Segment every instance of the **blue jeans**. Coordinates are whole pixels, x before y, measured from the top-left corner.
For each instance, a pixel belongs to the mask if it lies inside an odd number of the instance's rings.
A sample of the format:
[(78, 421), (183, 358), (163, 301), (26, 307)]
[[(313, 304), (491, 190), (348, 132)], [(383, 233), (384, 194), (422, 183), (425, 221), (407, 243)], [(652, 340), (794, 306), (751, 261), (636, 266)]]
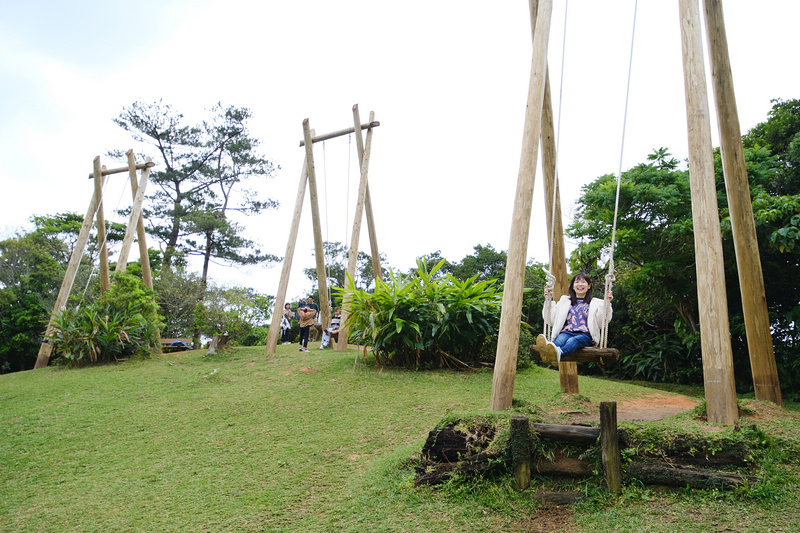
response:
[(594, 344), (590, 335), (582, 332), (578, 332), (562, 331), (555, 339), (553, 342), (556, 346), (560, 347), (562, 351), (561, 357), (569, 355), (581, 348), (591, 346)]

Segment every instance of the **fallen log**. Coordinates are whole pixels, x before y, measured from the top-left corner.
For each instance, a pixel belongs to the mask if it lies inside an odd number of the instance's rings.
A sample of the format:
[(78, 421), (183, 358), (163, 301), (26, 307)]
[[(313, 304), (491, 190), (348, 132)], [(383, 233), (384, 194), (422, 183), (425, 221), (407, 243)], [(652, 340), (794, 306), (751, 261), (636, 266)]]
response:
[(677, 468), (666, 463), (634, 462), (629, 465), (627, 470), (629, 476), (639, 480), (646, 484), (697, 488), (701, 489), (718, 488), (729, 488), (758, 483), (763, 481), (761, 477), (734, 474), (723, 472), (697, 469)]
[(560, 451), (556, 451), (552, 459), (547, 459), (543, 457), (537, 457), (533, 466), (533, 472), (542, 475), (565, 476), (588, 476), (593, 474), (593, 465), (591, 461), (587, 459), (583, 459), (573, 456), (566, 456)]
[(466, 457), (462, 460), (457, 462), (448, 462), (429, 465), (422, 464), (415, 467), (416, 475), (414, 483), (416, 487), (423, 485), (437, 485), (443, 483), (448, 480), (454, 471), (469, 473), (480, 473), (489, 472), (498, 469), (505, 468), (505, 464), (498, 460), (499, 456), (483, 452), (472, 456)]

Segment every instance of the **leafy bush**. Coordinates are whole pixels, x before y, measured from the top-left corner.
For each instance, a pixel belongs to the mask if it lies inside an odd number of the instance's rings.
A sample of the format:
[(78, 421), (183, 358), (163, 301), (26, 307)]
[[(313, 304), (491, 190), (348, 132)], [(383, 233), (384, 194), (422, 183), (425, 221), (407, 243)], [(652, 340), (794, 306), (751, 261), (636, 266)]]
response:
[(82, 302), (76, 309), (68, 308), (54, 316), (54, 330), (50, 338), (54, 355), (62, 357), (67, 365), (71, 367), (114, 361), (124, 357), (149, 355), (150, 347), (154, 344), (156, 332), (161, 325), (152, 291), (146, 288), (139, 278), (126, 273), (114, 274), (112, 286), (107, 293), (96, 302), (88, 303)]
[(195, 324), (203, 333), (209, 336), (218, 335), (228, 335), (231, 341), (245, 345), (245, 339), (258, 324), (266, 324), (270, 316), (269, 309), (273, 302), (273, 297), (261, 294), (249, 288), (239, 287), (225, 288), (210, 286), (206, 293), (205, 299), (195, 306)]
[(437, 278), (433, 275), (445, 264), (442, 259), (429, 273), (423, 261), (417, 260), (417, 271), (407, 276), (390, 273), (390, 282), (378, 282), (373, 294), (356, 288), (350, 279), (346, 288), (339, 291), (349, 303), (347, 309), (347, 324), (352, 339), (372, 347), (382, 364), (411, 368), (430, 367), (465, 367), (479, 360), (482, 346), (498, 329), (502, 296), (495, 286), (495, 281), (477, 281), (477, 275), (461, 282), (450, 275)]

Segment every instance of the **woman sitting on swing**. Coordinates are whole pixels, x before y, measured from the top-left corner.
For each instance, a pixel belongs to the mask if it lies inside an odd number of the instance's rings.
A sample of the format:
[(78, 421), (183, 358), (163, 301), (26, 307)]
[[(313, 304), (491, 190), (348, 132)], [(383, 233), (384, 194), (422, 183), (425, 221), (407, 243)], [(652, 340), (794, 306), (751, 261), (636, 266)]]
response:
[(607, 294), (610, 305), (604, 305), (606, 301), (592, 298), (592, 282), (590, 277), (584, 273), (579, 273), (572, 277), (569, 287), (569, 295), (563, 295), (555, 305), (547, 305), (552, 291), (545, 287), (546, 302), (543, 311), (543, 317), (546, 324), (550, 324), (553, 332), (558, 332), (552, 342), (547, 339), (543, 333), (537, 336), (536, 344), (543, 361), (554, 363), (582, 348), (599, 344), (601, 336), (601, 329), (611, 320), (612, 310), (610, 302), (614, 298), (610, 289)]

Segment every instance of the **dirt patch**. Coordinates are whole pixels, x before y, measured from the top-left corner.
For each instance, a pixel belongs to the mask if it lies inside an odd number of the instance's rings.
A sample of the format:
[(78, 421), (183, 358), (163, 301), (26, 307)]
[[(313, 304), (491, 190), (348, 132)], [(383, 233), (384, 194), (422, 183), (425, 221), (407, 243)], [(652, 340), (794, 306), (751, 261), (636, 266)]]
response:
[(516, 532), (551, 532), (570, 531), (573, 521), (573, 510), (569, 507), (550, 504), (544, 504), (534, 515), (519, 521), (511, 525), (511, 531)]
[[(698, 405), (697, 401), (682, 395), (673, 395), (654, 393), (642, 398), (621, 401), (617, 406), (617, 421), (653, 421), (661, 419), (694, 409)], [(588, 405), (589, 412), (570, 412), (564, 413), (571, 422), (582, 422), (599, 421), (599, 405)]]

